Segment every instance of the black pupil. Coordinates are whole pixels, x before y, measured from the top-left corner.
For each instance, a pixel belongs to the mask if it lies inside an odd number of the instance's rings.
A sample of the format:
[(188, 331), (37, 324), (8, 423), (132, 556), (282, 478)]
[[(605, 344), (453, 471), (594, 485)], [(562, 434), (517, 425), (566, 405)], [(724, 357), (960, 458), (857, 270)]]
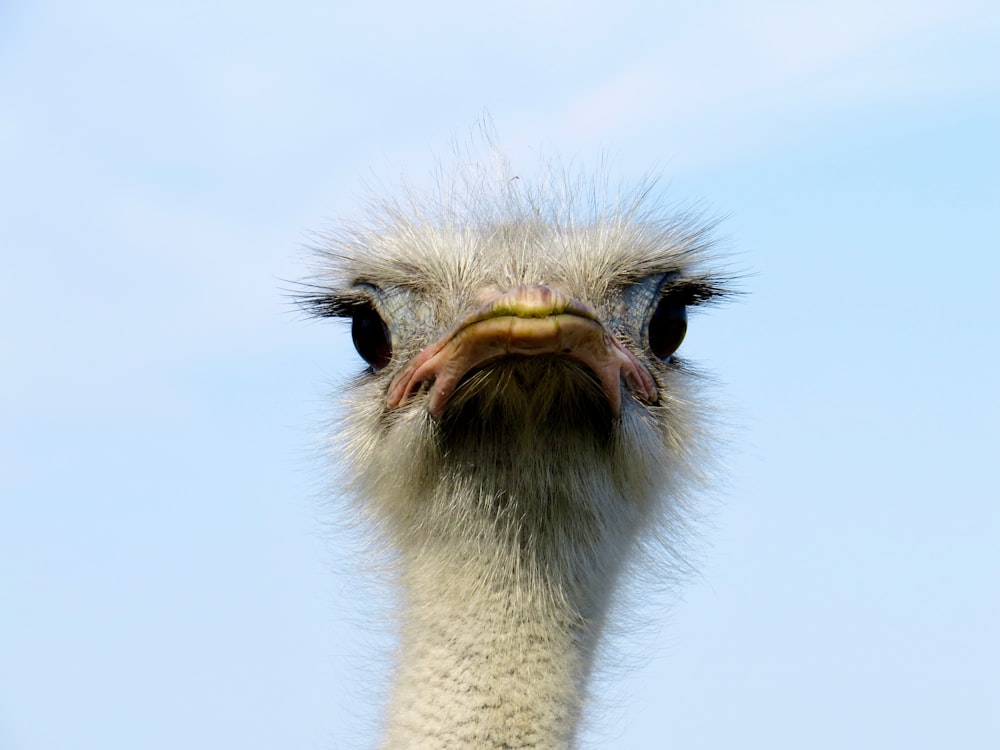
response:
[(373, 369), (378, 370), (384, 368), (390, 362), (392, 351), (389, 331), (384, 322), (377, 312), (371, 306), (365, 305), (356, 309), (352, 317), (352, 339), (358, 353)]
[(649, 323), (648, 330), (648, 337), (650, 349), (659, 359), (666, 361), (679, 347), (685, 337), (687, 326), (686, 306), (675, 300), (666, 297), (661, 299)]

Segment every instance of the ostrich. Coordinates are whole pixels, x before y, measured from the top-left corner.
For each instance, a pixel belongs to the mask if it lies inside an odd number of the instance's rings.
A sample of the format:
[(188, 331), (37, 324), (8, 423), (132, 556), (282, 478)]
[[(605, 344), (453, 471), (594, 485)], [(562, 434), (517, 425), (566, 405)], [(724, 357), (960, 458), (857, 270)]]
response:
[(616, 196), (596, 182), (550, 176), (530, 185), (503, 164), (498, 173), (483, 167), (440, 187), (435, 198), (380, 201), (371, 207), (367, 221), (322, 238), (317, 271), (300, 300), (312, 314), (350, 320), (353, 343), (367, 367), (345, 387), (341, 421), (334, 440), (348, 469), (348, 495), (388, 550), (400, 596), (398, 657), (382, 740), (382, 748), (570, 748), (577, 737), (596, 648), (622, 570), (650, 545), (670, 551), (685, 522), (686, 500), (697, 476), (703, 430), (695, 371), (675, 353), (686, 333), (688, 309), (727, 294), (726, 280), (703, 267), (710, 258), (709, 228), (690, 215), (668, 216), (650, 200), (650, 184)]

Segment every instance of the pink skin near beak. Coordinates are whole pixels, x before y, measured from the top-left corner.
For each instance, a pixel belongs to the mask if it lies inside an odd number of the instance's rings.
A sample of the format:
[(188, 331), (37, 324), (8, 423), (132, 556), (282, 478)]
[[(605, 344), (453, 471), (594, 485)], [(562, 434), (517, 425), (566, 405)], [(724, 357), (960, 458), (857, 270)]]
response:
[(653, 403), (657, 395), (655, 381), (643, 365), (597, 319), (596, 313), (587, 305), (545, 285), (520, 286), (496, 296), (450, 331), (416, 355), (390, 385), (386, 405), (391, 409), (405, 404), (424, 382), (432, 381), (428, 411), (435, 418), (440, 416), (461, 379), (471, 370), (503, 357), (513, 355), (529, 356), (555, 354), (579, 361), (595, 374), (605, 390), (613, 413), (617, 415), (621, 409), (621, 381), (642, 400)]

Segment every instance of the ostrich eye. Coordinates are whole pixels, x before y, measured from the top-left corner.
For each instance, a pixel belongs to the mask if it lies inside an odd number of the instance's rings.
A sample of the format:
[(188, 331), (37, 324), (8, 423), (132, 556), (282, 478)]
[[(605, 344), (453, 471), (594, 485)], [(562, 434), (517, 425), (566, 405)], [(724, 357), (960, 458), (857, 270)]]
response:
[(668, 296), (661, 299), (648, 325), (648, 336), (649, 346), (654, 355), (665, 362), (678, 349), (686, 334), (687, 322), (686, 308), (684, 304)]
[(375, 370), (379, 370), (388, 365), (392, 355), (391, 338), (388, 328), (378, 313), (367, 303), (356, 308), (352, 315), (352, 337), (355, 348), (361, 357)]

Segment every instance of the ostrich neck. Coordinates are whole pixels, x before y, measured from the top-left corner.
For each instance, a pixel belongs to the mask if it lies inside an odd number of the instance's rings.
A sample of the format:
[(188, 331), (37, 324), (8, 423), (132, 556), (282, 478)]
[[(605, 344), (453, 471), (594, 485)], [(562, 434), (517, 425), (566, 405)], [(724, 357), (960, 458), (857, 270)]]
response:
[(398, 670), (384, 748), (569, 748), (577, 723), (602, 612), (584, 612), (594, 606), (566, 599), (558, 586), (542, 585), (532, 576), (510, 571), (484, 577), (482, 570), (496, 570), (497, 559), (456, 559), (450, 549), (446, 554), (425, 553), (417, 560), (411, 560), (403, 578), (406, 593)]
[[(535, 389), (543, 402), (509, 416), (501, 400), (472, 403), (483, 412), (460, 413), (435, 436), (402, 429), (376, 444), (380, 452), (369, 467), (392, 465), (395, 470), (364, 475), (396, 550), (402, 598), (397, 667), (382, 748), (389, 750), (408, 748), (531, 748), (559, 750), (573, 746), (595, 651), (617, 577), (658, 492), (658, 469), (634, 443), (619, 438), (634, 426), (613, 429), (607, 411), (559, 402), (574, 388)], [(426, 419), (402, 423), (414, 430), (431, 429)]]
[(517, 479), (505, 472), (486, 480), (477, 475), (450, 479), (422, 497), (410, 497), (405, 506), (419, 511), (406, 520), (410, 539), (400, 550), (403, 601), (398, 666), (383, 748), (567, 748), (572, 747), (596, 645), (614, 584), (639, 522), (639, 515), (592, 453), (588, 459), (561, 474), (575, 479), (545, 483), (541, 472), (521, 474)]

